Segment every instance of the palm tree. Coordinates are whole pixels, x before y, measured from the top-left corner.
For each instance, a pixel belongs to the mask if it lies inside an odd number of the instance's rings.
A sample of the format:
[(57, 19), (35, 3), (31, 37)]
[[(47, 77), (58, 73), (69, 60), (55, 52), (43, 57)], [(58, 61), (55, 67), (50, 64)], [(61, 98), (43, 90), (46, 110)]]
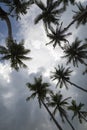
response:
[(76, 3), (77, 6), (79, 10), (78, 12), (74, 11), (73, 11), (75, 14), (73, 17), (72, 23), (71, 21), (70, 23), (66, 28), (65, 26), (64, 31), (68, 30), (70, 26), (71, 27), (75, 22), (77, 22), (77, 26), (75, 27), (77, 27), (81, 24), (85, 25), (87, 21), (87, 6), (85, 7), (84, 8), (80, 2), (79, 3), (79, 4)]
[(32, 0), (27, 1), (23, 0), (14, 0), (10, 1), (10, 0), (9, 1), (3, 0), (2, 2), (9, 7), (9, 13), (11, 16), (15, 16), (17, 19), (20, 18), (20, 14), (24, 15), (25, 14), (27, 13), (27, 9), (29, 9), (29, 6), (35, 2), (33, 0), (31, 1)]
[(54, 116), (58, 110), (60, 115), (60, 116), (63, 122), (64, 122), (64, 117), (66, 120), (69, 124), (73, 130), (75, 130), (68, 118), (67, 116), (67, 112), (66, 112), (65, 108), (67, 108), (67, 104), (68, 104), (67, 100), (71, 98), (72, 97), (70, 97), (63, 99), (63, 97), (61, 93), (60, 94), (60, 90), (59, 92), (55, 94), (51, 94), (51, 100), (49, 100), (48, 104), (47, 102), (48, 106), (49, 106), (53, 108), (54, 108), (53, 113)]
[[(78, 4), (76, 4), (78, 8), (80, 10), (76, 12), (76, 11), (74, 11), (75, 12), (75, 15), (73, 17), (74, 20), (77, 19), (76, 21), (77, 21), (77, 28), (81, 24), (85, 25), (87, 21), (87, 6), (85, 7), (79, 2)], [(83, 13), (84, 12), (84, 14)], [(83, 14), (83, 15), (82, 14)], [(82, 16), (81, 15), (82, 15)], [(77, 18), (78, 18), (78, 19)]]
[(49, 27), (51, 23), (56, 24), (58, 24), (59, 19), (59, 15), (63, 12), (64, 12), (65, 8), (64, 10), (64, 7), (62, 7), (58, 9), (58, 7), (59, 7), (61, 2), (52, 0), (47, 0), (47, 4), (46, 7), (42, 1), (35, 0), (37, 1), (35, 1), (36, 5), (43, 11), (35, 18), (35, 24), (36, 24), (41, 20), (43, 20), (43, 22), (45, 26), (46, 31), (47, 31), (47, 27)]
[(14, 41), (10, 39), (10, 40), (7, 41), (6, 46), (6, 47), (0, 45), (0, 52), (1, 56), (0, 54), (0, 60), (10, 60), (11, 66), (13, 68), (18, 71), (20, 67), (22, 67), (26, 68), (27, 66), (21, 61), (24, 60), (29, 60), (32, 58), (24, 56), (30, 52), (30, 50), (29, 49), (25, 49), (24, 46), (24, 42), (22, 39), (21, 43), (20, 41), (18, 45), (16, 42), (17, 41)]
[(66, 88), (67, 90), (68, 88), (68, 84), (72, 85), (77, 88), (85, 92), (87, 92), (87, 90), (81, 87), (70, 81), (70, 77), (72, 72), (72, 70), (70, 70), (70, 67), (65, 68), (65, 67), (62, 66), (64, 65), (60, 66), (59, 64), (57, 69), (55, 66), (55, 70), (56, 71), (52, 72), (52, 76), (51, 77), (53, 80), (57, 80), (58, 81), (56, 85), (56, 86), (60, 85), (59, 86), (61, 89), (64, 85)]
[(42, 76), (38, 77), (40, 78), (36, 78), (35, 76), (34, 80), (35, 82), (31, 84), (32, 83), (28, 83), (26, 84), (30, 91), (32, 91), (32, 94), (26, 99), (27, 101), (31, 99), (31, 98), (35, 98), (37, 96), (38, 101), (41, 108), (42, 103), (43, 105), (46, 109), (52, 118), (54, 122), (59, 130), (62, 130), (61, 126), (60, 126), (50, 111), (45, 103), (45, 98), (46, 100), (47, 94), (49, 94), (53, 92), (48, 88), (50, 85), (51, 84), (42, 81)]
[(67, 45), (64, 51), (65, 55), (64, 57), (63, 55), (63, 58), (67, 58), (67, 64), (72, 62), (74, 66), (77, 66), (78, 68), (78, 63), (79, 63), (83, 64), (87, 66), (87, 63), (86, 63), (83, 61), (87, 59), (87, 44), (85, 44), (81, 45), (81, 42), (77, 37), (74, 42), (70, 45)]
[(55, 48), (57, 44), (63, 49), (62, 45), (61, 47), (61, 42), (66, 42), (64, 43), (68, 42), (69, 44), (69, 41), (65, 38), (70, 35), (72, 34), (70, 33), (65, 34), (65, 32), (66, 31), (62, 30), (62, 22), (60, 26), (57, 26), (56, 30), (54, 30), (51, 26), (50, 29), (51, 33), (48, 33), (47, 36), (52, 40), (50, 42), (45, 45), (47, 45), (53, 43), (53, 47)]
[(79, 122), (82, 123), (82, 119), (87, 122), (86, 118), (87, 116), (87, 112), (85, 111), (83, 111), (81, 110), (84, 105), (85, 104), (79, 103), (79, 105), (77, 105), (75, 100), (72, 100), (71, 105), (72, 103), (72, 105), (68, 107), (68, 111), (69, 110), (73, 111), (74, 115), (73, 113), (72, 120), (73, 120), (75, 116), (78, 116)]

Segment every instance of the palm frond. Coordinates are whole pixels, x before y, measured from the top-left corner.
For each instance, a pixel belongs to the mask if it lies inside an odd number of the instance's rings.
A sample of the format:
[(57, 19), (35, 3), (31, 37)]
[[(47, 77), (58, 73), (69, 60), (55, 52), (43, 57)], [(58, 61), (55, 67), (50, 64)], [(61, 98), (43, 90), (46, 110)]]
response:
[(27, 97), (26, 100), (27, 101), (31, 100), (29, 99), (34, 99), (36, 96), (36, 92), (32, 94), (30, 95), (32, 96)]
[(43, 14), (39, 14), (35, 19), (34, 22), (36, 24), (43, 18)]
[(0, 54), (7, 54), (8, 53), (8, 49), (5, 47), (0, 45)]
[(54, 1), (52, 1), (49, 7), (49, 10), (54, 10), (59, 7), (61, 2), (57, 1), (52, 2)]
[(77, 27), (81, 24), (85, 25), (87, 21), (87, 7), (84, 7), (79, 1), (78, 5), (76, 2), (76, 4), (79, 10), (79, 11), (74, 13), (76, 14), (73, 16), (74, 21), (76, 18), (77, 24), (77, 26), (75, 27)]
[(35, 4), (42, 10), (44, 10), (42, 11), (46, 10), (46, 8), (44, 4), (41, 0), (40, 1), (36, 0), (35, 0)]

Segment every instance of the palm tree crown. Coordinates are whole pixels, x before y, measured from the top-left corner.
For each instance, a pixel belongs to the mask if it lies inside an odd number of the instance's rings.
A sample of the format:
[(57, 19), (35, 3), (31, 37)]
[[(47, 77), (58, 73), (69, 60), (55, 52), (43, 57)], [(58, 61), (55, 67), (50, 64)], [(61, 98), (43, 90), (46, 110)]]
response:
[(55, 94), (51, 94), (51, 101), (50, 99), (49, 103), (47, 103), (49, 107), (50, 106), (54, 108), (53, 114), (55, 115), (58, 110), (59, 112), (61, 117), (63, 122), (64, 122), (64, 119), (63, 115), (68, 115), (66, 114), (66, 110), (64, 110), (64, 109), (68, 103), (67, 100), (71, 98), (72, 97), (69, 97), (65, 99), (63, 99), (63, 97), (61, 93), (60, 94), (60, 90), (59, 92)]
[(26, 84), (29, 89), (29, 90), (33, 92), (31, 95), (32, 96), (30, 96), (26, 99), (28, 100), (32, 98), (35, 98), (37, 96), (40, 107), (41, 107), (41, 100), (45, 101), (44, 100), (46, 99), (46, 96), (47, 94), (52, 92), (49, 88), (50, 84), (45, 82), (43, 84), (42, 77), (41, 75), (39, 78), (36, 78), (35, 76), (34, 80), (35, 82), (31, 84), (32, 83), (28, 83)]
[(47, 6), (43, 5), (45, 4), (41, 2), (43, 1), (40, 1), (36, 0), (35, 2), (38, 7), (42, 10), (42, 13), (38, 15), (35, 19), (35, 24), (36, 24), (42, 19), (44, 24), (46, 28), (47, 30), (47, 28), (51, 23), (55, 24), (59, 24), (58, 23), (59, 18), (58, 18), (60, 14), (61, 13), (65, 10), (64, 7), (63, 7), (59, 9), (58, 10), (58, 5), (59, 7), (61, 2), (52, 0), (47, 0)]
[(86, 118), (87, 116), (87, 112), (85, 111), (83, 111), (81, 110), (84, 105), (85, 104), (79, 103), (79, 105), (77, 105), (75, 100), (72, 100), (71, 104), (72, 102), (72, 105), (68, 107), (68, 111), (69, 110), (73, 111), (74, 115), (73, 113), (72, 119), (74, 119), (75, 116), (78, 116), (79, 122), (82, 123), (82, 119), (87, 122)]
[(48, 106), (49, 106), (54, 108), (53, 113), (54, 116), (58, 110), (60, 115), (60, 116), (63, 122), (65, 122), (64, 117), (69, 124), (73, 130), (75, 130), (68, 118), (67, 112), (66, 109), (68, 104), (67, 100), (71, 98), (72, 97), (70, 97), (63, 99), (63, 96), (60, 92), (59, 90), (59, 92), (55, 94), (51, 94), (51, 100), (49, 100), (48, 104), (47, 102)]
[(87, 90), (81, 87), (70, 81), (70, 77), (72, 72), (72, 70), (70, 70), (70, 67), (65, 68), (65, 67), (62, 66), (64, 65), (60, 66), (58, 64), (58, 68), (55, 67), (55, 71), (53, 73), (52, 71), (52, 76), (50, 77), (54, 80), (57, 80), (58, 81), (56, 85), (56, 86), (60, 85), (59, 86), (61, 89), (64, 85), (66, 88), (67, 90), (68, 88), (68, 84), (72, 85), (77, 88), (85, 92), (87, 92)]
[(31, 0), (30, 1), (20, 0), (8, 0), (10, 1), (3, 0), (2, 2), (6, 4), (9, 8), (9, 14), (12, 16), (16, 16), (17, 19), (20, 18), (20, 14), (24, 15), (25, 14), (27, 13), (27, 9), (29, 9), (29, 6), (35, 2), (31, 2)]
[(52, 40), (50, 42), (45, 45), (47, 45), (53, 43), (53, 47), (55, 48), (57, 44), (63, 49), (62, 44), (61, 46), (61, 42), (66, 42), (64, 43), (68, 42), (69, 44), (69, 41), (65, 38), (70, 35), (72, 34), (70, 33), (65, 34), (65, 32), (66, 31), (62, 30), (62, 22), (60, 26), (57, 26), (56, 30), (54, 30), (51, 26), (50, 29), (51, 33), (48, 33), (47, 36)]
[(58, 84), (61, 89), (64, 85), (68, 90), (68, 88), (67, 80), (70, 80), (70, 78), (72, 70), (71, 71), (69, 66), (67, 69), (62, 66), (64, 65), (60, 66), (59, 64), (57, 69), (55, 66), (55, 72), (50, 72), (52, 73), (51, 77), (53, 80), (57, 80), (58, 81), (56, 85), (57, 86), (58, 86)]
[(76, 14), (73, 16), (74, 21), (76, 18), (77, 23), (77, 27), (81, 24), (85, 25), (87, 21), (87, 6), (85, 7), (79, 2), (80, 3), (76, 4), (79, 10), (80, 11), (75, 12), (77, 11), (72, 11)]
[(28, 83), (26, 84), (29, 89), (32, 93), (26, 100), (28, 101), (29, 100), (32, 98), (35, 98), (37, 96), (40, 107), (41, 108), (42, 103), (52, 118), (54, 122), (59, 130), (63, 130), (62, 129), (61, 127), (52, 114), (45, 103), (46, 102), (44, 102), (47, 96), (47, 94), (52, 94), (53, 93), (49, 88), (50, 84), (46, 82), (43, 82), (42, 80), (42, 76), (41, 76), (38, 78), (35, 77), (34, 79), (34, 83)]
[(7, 47), (1, 46), (0, 47), (0, 53), (1, 55), (0, 60), (10, 60), (11, 63), (11, 67), (18, 71), (20, 67), (22, 67), (26, 68), (27, 66), (21, 61), (24, 60), (29, 60), (32, 58), (24, 56), (30, 52), (30, 50), (29, 49), (25, 49), (24, 46), (24, 41), (23, 40), (18, 44), (17, 45), (16, 41), (10, 40), (8, 40), (6, 46)]
[(74, 42), (70, 45), (67, 45), (64, 51), (65, 55), (64, 57), (63, 55), (63, 58), (67, 58), (67, 64), (72, 62), (74, 66), (77, 66), (78, 68), (78, 65), (79, 61), (82, 65), (83, 64), (87, 65), (84, 61), (86, 58), (87, 60), (87, 44), (85, 44), (81, 45), (81, 42), (77, 37)]

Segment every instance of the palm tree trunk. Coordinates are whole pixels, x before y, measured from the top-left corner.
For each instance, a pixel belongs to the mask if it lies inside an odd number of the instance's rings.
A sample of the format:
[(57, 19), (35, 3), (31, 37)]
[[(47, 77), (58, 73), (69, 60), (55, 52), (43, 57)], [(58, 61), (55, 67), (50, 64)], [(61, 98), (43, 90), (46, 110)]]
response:
[(12, 30), (11, 23), (8, 17), (9, 16), (5, 17), (4, 21), (5, 20), (6, 21), (8, 29), (8, 38), (12, 39)]
[(80, 18), (85, 14), (87, 13), (87, 9), (83, 12), (82, 13), (82, 14), (76, 18), (65, 28), (64, 29), (63, 31), (69, 30), (67, 29), (71, 26)]
[(63, 130), (54, 117), (46, 105), (42, 99), (41, 101), (42, 103), (48, 112), (49, 114), (52, 118), (56, 125), (59, 130)]
[(72, 130), (76, 130), (75, 129), (71, 123), (65, 115), (64, 116), (65, 118), (70, 126), (71, 126)]
[(66, 81), (75, 87), (85, 92), (87, 92), (87, 90), (73, 83), (68, 80)]
[(0, 6), (0, 16), (3, 21), (4, 19), (6, 23), (8, 28), (8, 38), (12, 39), (12, 30), (11, 23), (9, 19), (8, 15)]

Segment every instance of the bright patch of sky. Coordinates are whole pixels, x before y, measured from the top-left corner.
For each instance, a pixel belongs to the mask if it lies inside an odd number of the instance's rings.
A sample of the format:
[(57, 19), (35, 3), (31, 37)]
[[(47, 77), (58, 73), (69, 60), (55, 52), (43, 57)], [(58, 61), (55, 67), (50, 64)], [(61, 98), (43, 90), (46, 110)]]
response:
[[(30, 49), (31, 51), (32, 52), (28, 55), (32, 57), (32, 60), (28, 62), (26, 62), (29, 68), (29, 71), (32, 72), (37, 71), (40, 67), (44, 67), (46, 70), (47, 71), (52, 69), (50, 68), (54, 66), (54, 62), (57, 61), (59, 62), (61, 59), (60, 55), (61, 56), (63, 54), (61, 49), (59, 48), (61, 47), (58, 47), (55, 49), (54, 50), (52, 44), (46, 46), (45, 44), (49, 42), (51, 40), (47, 38), (46, 33), (44, 29), (43, 23), (42, 19), (37, 25), (34, 25), (34, 18), (40, 13), (38, 9), (40, 8), (36, 7), (35, 8), (31, 8), (28, 14), (27, 15), (22, 17), (22, 20), (19, 21), (20, 25), (20, 27), (19, 31), (17, 35), (17, 37), (24, 38), (25, 40), (25, 47)], [(36, 11), (37, 8), (37, 13)]]
[(2, 64), (4, 63), (1, 64), (0, 62), (0, 80), (5, 80), (3, 81), (9, 83), (10, 81), (10, 77), (11, 69), (8, 64)]
[[(51, 40), (47, 38), (44, 28), (43, 23), (41, 20), (37, 25), (34, 25), (34, 19), (40, 12), (39, 8), (35, 6), (35, 7), (30, 9), (27, 15), (23, 16), (19, 22), (19, 29), (17, 33), (16, 32), (16, 37), (20, 42), (21, 38), (25, 40), (25, 47), (30, 49), (31, 51), (29, 55), (33, 59), (29, 61), (26, 61), (27, 66), (28, 64), (28, 69), (25, 71), (22, 70), (18, 72), (16, 72), (13, 70), (11, 70), (10, 66), (7, 64), (0, 63), (0, 77), (1, 85), (0, 92), (1, 92), (0, 101), (1, 105), (0, 106), (0, 110), (2, 109), (3, 114), (0, 121), (1, 121), (3, 127), (6, 127), (1, 130), (6, 130), (8, 127), (8, 130), (25, 130), (29, 130), (30, 127), (33, 130), (44, 130), (46, 129), (51, 130), (55, 128), (55, 124), (49, 120), (50, 118), (43, 108), (40, 111), (38, 104), (35, 99), (35, 102), (31, 101), (33, 103), (28, 102), (27, 104), (26, 101), (25, 101), (28, 95), (29, 91), (28, 92), (27, 88), (25, 92), (25, 86), (26, 82), (30, 81), (33, 82), (33, 80), (34, 76), (38, 76), (41, 72), (44, 77), (44, 81), (49, 81), (50, 70), (54, 70), (55, 65), (63, 63), (65, 64), (65, 60), (61, 59), (62, 54), (63, 56), (62, 50), (58, 47), (54, 49), (52, 45), (51, 44), (47, 46), (45, 44), (49, 42)], [(79, 101), (80, 101), (81, 96), (81, 94), (84, 101), (87, 102), (87, 97), (86, 95), (81, 93), (76, 89), (74, 89), (70, 84), (70, 88), (67, 92), (64, 86), (62, 89), (62, 94), (63, 92), (65, 99), (67, 96), (71, 96)], [(73, 75), (73, 79), (79, 83), (80, 79), (79, 71), (74, 71), (72, 75)], [(75, 37), (76, 36), (78, 31), (72, 30), (73, 28), (71, 30), (74, 34), (68, 38), (71, 43)], [(76, 130), (85, 130), (87, 129), (87, 125), (85, 123), (83, 127), (79, 126)], [(67, 22), (67, 16), (70, 16), (70, 11), (64, 18), (66, 19), (66, 24)], [(59, 90), (55, 89), (55, 85), (54, 83), (52, 84), (56, 92)], [(83, 2), (86, 0), (81, 0), (79, 1)], [(4, 35), (0, 34), (1, 38), (2, 37)], [(82, 83), (83, 85), (83, 81), (81, 78)], [(84, 95), (86, 96), (84, 98), (83, 94)], [(72, 12), (71, 7), (70, 10)], [(9, 112), (8, 114), (8, 110), (10, 110)], [(28, 70), (28, 75), (27, 73)], [(76, 122), (78, 125), (77, 121)], [(68, 127), (67, 130), (69, 129)]]
[(11, 92), (6, 93), (8, 94), (3, 94), (3, 98), (7, 99), (8, 101), (10, 97), (11, 99), (14, 94)]

